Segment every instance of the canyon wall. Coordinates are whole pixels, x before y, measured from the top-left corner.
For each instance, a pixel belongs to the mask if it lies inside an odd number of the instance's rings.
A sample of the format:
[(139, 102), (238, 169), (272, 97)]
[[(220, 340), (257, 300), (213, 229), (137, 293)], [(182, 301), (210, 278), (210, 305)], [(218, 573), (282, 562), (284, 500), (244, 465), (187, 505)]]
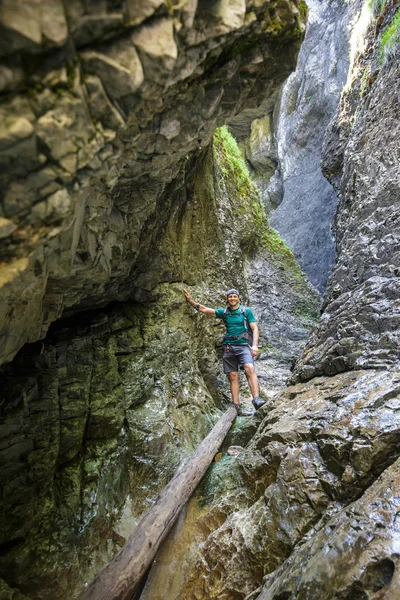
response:
[(318, 313), (318, 301), (291, 254), (267, 224), (257, 189), (250, 183), (241, 154), (226, 130), (217, 131), (213, 145), (188, 158), (179, 176), (166, 190), (161, 211), (142, 243), (135, 275), (142, 291), (140, 297), (66, 318), (53, 325), (44, 341), (24, 346), (15, 359), (0, 370), (1, 407), (1, 523), (0, 590), (9, 590), (10, 597), (19, 590), (31, 599), (74, 597), (123, 544), (142, 514), (149, 508), (182, 459), (195, 450), (226, 407), (229, 395), (220, 360), (223, 326), (197, 313), (184, 302), (183, 287), (188, 286), (194, 298), (211, 306), (224, 306), (224, 291), (233, 285), (241, 290), (244, 301), (253, 307), (260, 320), (262, 352), (257, 366), (264, 395), (269, 398), (288, 378), (290, 365), (297, 356)]
[(0, 20), (3, 42), (0, 49), (1, 131), (0, 161), (2, 193), (0, 219), (1, 267), (0, 362), (10, 361), (23, 344), (43, 338), (50, 324), (60, 316), (131, 297), (136, 287), (133, 274), (141, 243), (152, 217), (163, 210), (162, 197), (168, 185), (176, 178), (190, 153), (208, 144), (216, 128), (241, 111), (244, 106), (255, 107), (274, 92), (293, 68), (304, 30), (296, 3), (289, 0), (266, 2), (240, 0), (216, 2), (189, 0), (178, 2), (122, 0), (110, 3), (62, 2), (39, 3), (5, 0), (0, 6)]
[[(374, 15), (365, 3), (354, 29), (352, 65), (336, 116), (328, 128), (324, 142), (324, 171), (338, 191), (339, 203), (335, 221), (338, 258), (329, 282), (320, 318), (291, 377), (291, 386), (271, 399), (257, 416), (258, 430), (235, 428), (226, 443), (222, 461), (213, 465), (154, 564), (143, 599), (162, 600), (161, 582), (172, 600), (212, 599), (309, 600), (397, 598), (400, 594), (398, 496), (400, 424), (398, 417), (400, 405), (398, 320), (400, 315), (398, 274), (400, 180), (398, 176), (399, 140), (399, 37), (393, 24), (398, 20), (398, 6), (389, 2), (374, 6)], [(171, 575), (171, 547), (178, 550), (179, 567)], [(244, 446), (235, 458), (227, 452), (229, 444)]]
[[(0, 226), (3, 261), (1, 265), (2, 361), (0, 376), (1, 492), (0, 595), (8, 600), (66, 598), (76, 594), (115, 553), (180, 462), (200, 442), (230, 400), (219, 360), (221, 327), (184, 305), (181, 288), (188, 287), (195, 299), (213, 307), (224, 303), (224, 290), (234, 285), (260, 317), (262, 352), (257, 367), (267, 404), (250, 419), (238, 418), (224, 446), (222, 461), (213, 464), (154, 563), (142, 600), (237, 600), (249, 596), (265, 600), (396, 599), (400, 594), (398, 541), (399, 373), (399, 105), (398, 3), (385, 2), (364, 6), (354, 32), (360, 36), (351, 56), (351, 68), (336, 116), (327, 129), (323, 145), (323, 169), (340, 197), (334, 225), (338, 263), (329, 279), (321, 316), (291, 374), (290, 370), (318, 313), (318, 301), (291, 253), (268, 224), (259, 195), (226, 128), (219, 129), (209, 145), (216, 126), (228, 121), (234, 132), (245, 131), (252, 117), (275, 103), (280, 84), (293, 67), (303, 30), (297, 7), (291, 3), (221, 2), (73, 4), (64, 8), (54, 0), (49, 11), (37, 11), (32, 4), (3, 2), (0, 8), (1, 32), (2, 189)], [(244, 447), (231, 457), (226, 451), (231, 445)], [(334, 3), (340, 19), (346, 14)], [(287, 376), (292, 384), (282, 391)], [(298, 114), (308, 114), (302, 103)]]
[[(300, 8), (307, 13), (307, 25), (305, 38), (300, 51), (296, 69), (285, 83), (281, 92), (263, 115), (252, 121), (242, 145), (253, 179), (260, 189), (272, 226), (278, 230), (293, 252), (310, 281), (323, 294), (327, 281), (335, 263), (335, 248), (332, 227), (337, 201), (336, 193), (322, 173), (322, 149), (325, 130), (335, 114), (346, 79), (349, 65), (349, 37), (351, 24), (357, 12), (357, 3), (345, 3), (338, 1), (321, 2), (312, 0)], [(240, 134), (233, 124), (233, 131)]]

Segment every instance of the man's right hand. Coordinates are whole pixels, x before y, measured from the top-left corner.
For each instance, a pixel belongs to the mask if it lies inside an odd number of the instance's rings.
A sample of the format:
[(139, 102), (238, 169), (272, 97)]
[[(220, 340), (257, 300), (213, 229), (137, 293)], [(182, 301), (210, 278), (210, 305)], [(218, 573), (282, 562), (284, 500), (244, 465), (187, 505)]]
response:
[(188, 291), (184, 288), (184, 294), (187, 302), (197, 310), (202, 313), (208, 316), (216, 316), (215, 314), (215, 310), (204, 306), (199, 304), (192, 300), (190, 295)]

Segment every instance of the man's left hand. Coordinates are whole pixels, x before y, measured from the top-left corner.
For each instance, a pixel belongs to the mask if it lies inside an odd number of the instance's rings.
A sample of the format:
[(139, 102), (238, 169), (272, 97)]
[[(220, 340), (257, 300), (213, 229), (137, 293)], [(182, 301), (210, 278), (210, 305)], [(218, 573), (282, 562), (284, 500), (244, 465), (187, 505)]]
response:
[(255, 357), (259, 354), (259, 350), (257, 346), (252, 346), (251, 349), (251, 353), (254, 359), (254, 357)]

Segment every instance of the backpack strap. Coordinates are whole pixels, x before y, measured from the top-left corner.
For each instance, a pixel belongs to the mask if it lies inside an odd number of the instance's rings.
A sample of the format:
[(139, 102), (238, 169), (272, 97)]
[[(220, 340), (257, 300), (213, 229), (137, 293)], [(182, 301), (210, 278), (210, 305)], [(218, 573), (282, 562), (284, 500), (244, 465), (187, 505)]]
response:
[[(247, 307), (243, 305), (241, 305), (241, 313), (243, 314), (244, 318), (244, 325), (246, 330), (249, 330), (249, 326), (247, 314)], [(224, 321), (226, 321), (227, 314), (228, 312), (230, 313), (231, 312), (231, 308), (230, 307), (226, 307), (224, 311), (223, 316)]]
[(244, 326), (247, 332), (250, 329), (247, 314), (247, 307), (242, 305), (242, 311), (241, 311), (244, 317)]

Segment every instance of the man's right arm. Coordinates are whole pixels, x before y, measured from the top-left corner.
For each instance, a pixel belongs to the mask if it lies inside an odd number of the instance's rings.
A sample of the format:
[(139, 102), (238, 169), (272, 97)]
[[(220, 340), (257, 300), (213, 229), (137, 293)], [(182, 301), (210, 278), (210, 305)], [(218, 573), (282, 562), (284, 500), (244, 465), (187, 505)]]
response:
[(202, 313), (211, 316), (216, 316), (215, 310), (211, 308), (209, 308), (196, 302), (191, 299), (189, 292), (185, 289), (184, 290), (184, 294), (187, 302), (197, 310)]

